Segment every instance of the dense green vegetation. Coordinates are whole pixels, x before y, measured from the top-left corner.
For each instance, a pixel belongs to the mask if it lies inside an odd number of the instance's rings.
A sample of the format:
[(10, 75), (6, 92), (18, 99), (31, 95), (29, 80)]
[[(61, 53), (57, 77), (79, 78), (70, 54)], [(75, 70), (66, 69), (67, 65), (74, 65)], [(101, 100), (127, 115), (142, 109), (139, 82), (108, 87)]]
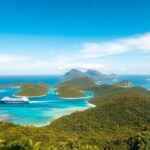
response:
[(31, 83), (29, 84), (25, 84), (21, 86), (21, 91), (20, 91), (15, 95), (20, 96), (26, 96), (30, 97), (35, 96), (39, 96), (47, 94), (50, 87), (49, 86), (49, 85), (41, 83), (39, 84), (35, 84)]
[(57, 87), (63, 87), (68, 86), (73, 88), (82, 89), (82, 90), (87, 88), (88, 87), (95, 87), (96, 85), (94, 81), (87, 77), (83, 77), (81, 78), (77, 78), (70, 80), (62, 82), (57, 85)]
[[(127, 93), (122, 93), (116, 97), (115, 96), (104, 102), (98, 101), (96, 107), (87, 110), (82, 112), (76, 112), (68, 116), (61, 117), (61, 118), (54, 121), (49, 125), (44, 127), (36, 127), (20, 126), (9, 123), (0, 122), (0, 139), (5, 141), (1, 146), (6, 150), (16, 150), (20, 148), (15, 147), (21, 147), (20, 149), (23, 150), (29, 146), (29, 139), (32, 139), (33, 143), (40, 142), (39, 146), (39, 150), (46, 150), (49, 148), (57, 150), (87, 150), (92, 150), (96, 149), (103, 150), (107, 149), (112, 150), (149, 150), (150, 138), (150, 99), (146, 90), (142, 92), (146, 92), (146, 96), (135, 93), (125, 92)], [(144, 147), (143, 149), (140, 147)]]
[(83, 72), (79, 70), (75, 69), (72, 69), (64, 74), (63, 78), (66, 82), (66, 80), (71, 80), (77, 78), (88, 77), (93, 80), (96, 81), (108, 81), (112, 80), (116, 78), (116, 75), (114, 74), (104, 74), (100, 72), (95, 70), (90, 70), (92, 69), (85, 71), (87, 72)]
[(76, 79), (74, 78), (79, 78), (86, 77), (86, 74), (83, 72), (79, 70), (75, 69), (71, 69), (71, 70), (67, 72), (63, 75), (63, 79), (64, 81), (69, 80)]
[(100, 103), (96, 108), (92, 108), (81, 113), (82, 112), (73, 113), (72, 115), (63, 117), (51, 123), (51, 127), (55, 129), (67, 131), (72, 132), (79, 132), (79, 133), (83, 132), (96, 131), (101, 131), (99, 130), (106, 131), (113, 130), (113, 129), (124, 126), (131, 126), (136, 127), (144, 125), (150, 123), (150, 112), (150, 99), (134, 94), (126, 94), (124, 95), (120, 95), (120, 97), (114, 98), (106, 102)]
[(112, 85), (114, 85), (122, 87), (131, 87), (132, 85), (132, 83), (128, 80), (122, 80), (124, 81), (117, 82)]
[(94, 87), (86, 89), (91, 91), (94, 92), (94, 98), (90, 100), (90, 102), (97, 105), (98, 104), (101, 102), (105, 101), (109, 101), (111, 99), (119, 97), (125, 94), (136, 94), (140, 96), (147, 97), (149, 97), (150, 99), (150, 91), (149, 91), (144, 88), (136, 86), (134, 87), (127, 87), (127, 88), (111, 85), (101, 85)]
[(65, 86), (58, 88), (56, 92), (59, 96), (59, 97), (64, 98), (74, 98), (85, 97), (85, 96), (79, 89), (70, 87), (68, 86)]
[(86, 90), (88, 86), (89, 87), (95, 87), (97, 86), (93, 80), (87, 77), (83, 77), (79, 78), (76, 78), (62, 82), (58, 84), (57, 83), (57, 88), (58, 88), (56, 92), (60, 97), (65, 98), (70, 98), (85, 97), (85, 95), (80, 91), (82, 90)]
[(96, 104), (96, 108), (91, 108), (85, 111), (72, 113), (71, 115), (65, 116), (53, 121), (52, 123), (46, 126), (42, 127), (26, 126), (22, 126), (16, 125), (9, 123), (0, 122), (0, 150), (149, 150), (150, 148), (150, 91), (147, 90), (141, 87), (128, 87), (126, 88), (114, 85), (96, 85), (90, 78), (84, 77), (86, 78), (78, 78), (68, 81), (66, 81), (58, 85), (58, 91), (69, 93), (73, 91), (79, 92), (81, 90), (88, 90), (94, 92), (95, 97), (89, 102)]

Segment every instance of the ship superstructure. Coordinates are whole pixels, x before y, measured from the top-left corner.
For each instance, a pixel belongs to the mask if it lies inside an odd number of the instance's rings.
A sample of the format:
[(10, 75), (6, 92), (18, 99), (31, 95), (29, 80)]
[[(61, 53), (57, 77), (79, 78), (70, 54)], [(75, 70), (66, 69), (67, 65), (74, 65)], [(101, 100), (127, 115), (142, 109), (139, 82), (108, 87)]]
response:
[(1, 99), (0, 102), (3, 103), (10, 103), (14, 104), (13, 103), (15, 104), (20, 103), (18, 104), (23, 103), (21, 104), (29, 103), (29, 99), (26, 97), (21, 97), (15, 98), (5, 97)]

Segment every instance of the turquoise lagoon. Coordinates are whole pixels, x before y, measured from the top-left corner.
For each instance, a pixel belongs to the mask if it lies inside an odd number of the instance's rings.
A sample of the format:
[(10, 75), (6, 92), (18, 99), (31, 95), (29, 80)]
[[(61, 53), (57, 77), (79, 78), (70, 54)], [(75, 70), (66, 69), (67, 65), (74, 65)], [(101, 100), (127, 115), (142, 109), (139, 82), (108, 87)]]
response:
[[(49, 124), (52, 121), (59, 117), (64, 116), (62, 115), (67, 115), (77, 110), (83, 110), (92, 107), (88, 102), (93, 96), (93, 94), (89, 92), (84, 92), (87, 96), (86, 98), (82, 99), (71, 100), (65, 99), (60, 99), (55, 93), (56, 88), (51, 88), (46, 96), (40, 97), (30, 98), (30, 104), (0, 104), (0, 120), (3, 121), (7, 121), (23, 125), (32, 125), (41, 126)], [(60, 76), (0, 76), (0, 85), (2, 84), (23, 83), (37, 83), (44, 82), (50, 84), (55, 84), (62, 81)], [(99, 84), (109, 84), (123, 80), (130, 80), (134, 86), (141, 86), (150, 89), (150, 75), (120, 75), (112, 82), (99, 82)], [(4, 98), (2, 97), (7, 96), (13, 97), (14, 94), (20, 90), (19, 88), (0, 88), (0, 98)]]
[[(29, 98), (30, 102), (29, 104), (0, 104), (0, 120), (3, 121), (7, 121), (12, 122), (16, 124), (27, 125), (32, 125), (41, 126), (49, 124), (51, 121), (55, 119), (64, 115), (67, 115), (75, 111), (79, 110), (83, 110), (92, 107), (88, 102), (89, 99), (93, 97), (93, 94), (90, 92), (85, 92), (86, 96), (86, 98), (76, 99), (72, 100), (59, 98), (55, 93), (56, 88), (51, 88), (46, 96), (40, 97)], [(13, 88), (0, 88), (0, 98), (2, 98), (5, 96), (14, 97), (14, 94), (20, 90), (20, 89), (15, 87)]]

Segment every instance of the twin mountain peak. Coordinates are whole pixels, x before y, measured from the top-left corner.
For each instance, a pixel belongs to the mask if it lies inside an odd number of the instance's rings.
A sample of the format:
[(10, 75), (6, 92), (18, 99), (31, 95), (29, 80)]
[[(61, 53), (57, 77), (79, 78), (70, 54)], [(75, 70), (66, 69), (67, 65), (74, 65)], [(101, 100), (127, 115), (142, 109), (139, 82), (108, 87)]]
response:
[(94, 80), (95, 81), (110, 81), (115, 79), (116, 77), (116, 75), (114, 74), (104, 74), (96, 70), (92, 70), (90, 69), (85, 72), (83, 72), (79, 70), (75, 69), (71, 69), (71, 70), (64, 74), (63, 79), (66, 80), (70, 80), (75, 78), (88, 77)]

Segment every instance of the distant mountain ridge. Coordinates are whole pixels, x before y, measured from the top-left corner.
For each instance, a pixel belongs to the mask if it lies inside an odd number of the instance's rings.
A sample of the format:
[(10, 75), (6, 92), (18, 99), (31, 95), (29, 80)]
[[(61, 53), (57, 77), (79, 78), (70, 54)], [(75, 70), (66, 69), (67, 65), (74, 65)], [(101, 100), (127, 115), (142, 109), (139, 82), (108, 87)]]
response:
[(95, 70), (90, 70), (90, 69), (86, 71), (86, 75), (90, 78), (91, 78), (96, 81), (103, 81), (112, 80), (116, 78), (116, 75), (114, 74), (109, 74), (111, 75), (107, 74), (109, 75), (105, 74), (104, 74), (100, 72)]
[(93, 80), (96, 81), (108, 81), (112, 80), (116, 78), (116, 75), (114, 74), (104, 74), (98, 71), (94, 70), (92, 70), (90, 69), (85, 72), (80, 71), (76, 69), (71, 69), (71, 70), (64, 74), (63, 79), (66, 80), (71, 80), (75, 78), (88, 77)]
[(76, 69), (71, 69), (71, 70), (64, 74), (63, 79), (66, 80), (71, 80), (75, 78), (87, 77), (86, 76), (86, 74), (85, 73), (80, 71)]

